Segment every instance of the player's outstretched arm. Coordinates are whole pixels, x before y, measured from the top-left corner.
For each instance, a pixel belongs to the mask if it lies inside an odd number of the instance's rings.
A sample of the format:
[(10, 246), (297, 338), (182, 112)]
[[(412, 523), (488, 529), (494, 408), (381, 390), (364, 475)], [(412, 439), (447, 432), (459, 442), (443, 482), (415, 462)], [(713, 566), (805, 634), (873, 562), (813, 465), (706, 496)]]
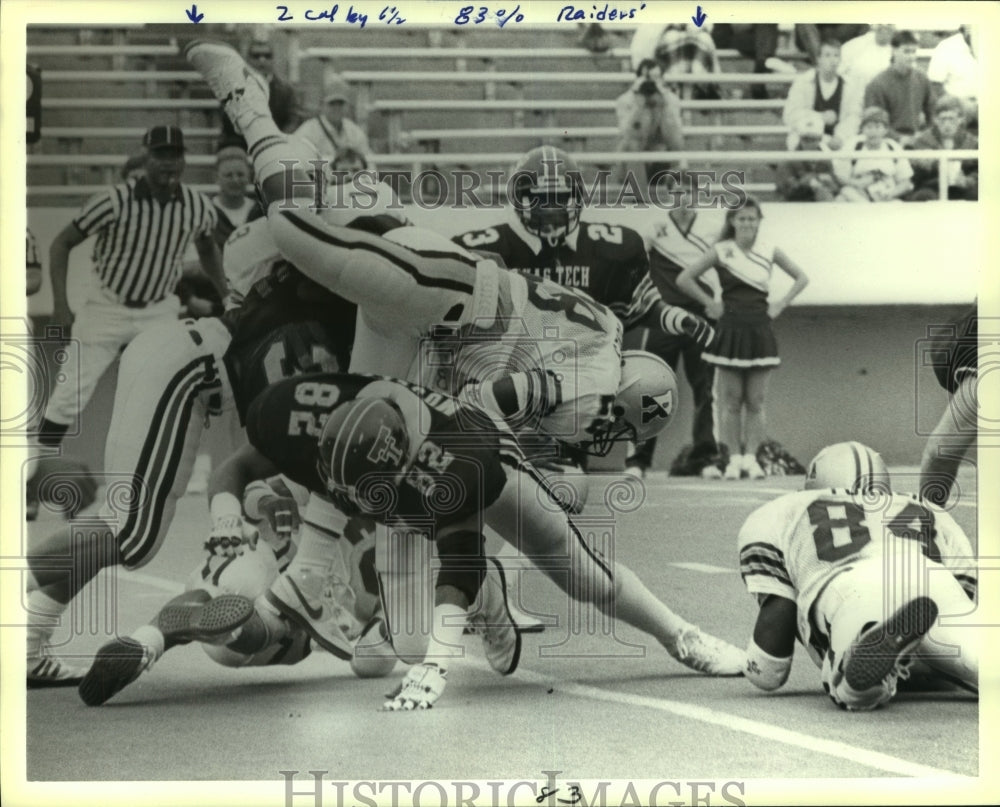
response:
[(763, 595), (753, 634), (747, 649), (747, 667), (744, 675), (756, 686), (767, 691), (778, 690), (787, 680), (791, 667), (796, 631), (797, 607), (795, 602), (778, 594)]
[(245, 539), (253, 543), (256, 539), (251, 537), (254, 531), (244, 523), (241, 497), (246, 487), (254, 480), (266, 478), (279, 472), (276, 466), (267, 458), (251, 445), (245, 445), (215, 469), (209, 479), (208, 491), (213, 527), (205, 547), (210, 553), (232, 556), (242, 553)]

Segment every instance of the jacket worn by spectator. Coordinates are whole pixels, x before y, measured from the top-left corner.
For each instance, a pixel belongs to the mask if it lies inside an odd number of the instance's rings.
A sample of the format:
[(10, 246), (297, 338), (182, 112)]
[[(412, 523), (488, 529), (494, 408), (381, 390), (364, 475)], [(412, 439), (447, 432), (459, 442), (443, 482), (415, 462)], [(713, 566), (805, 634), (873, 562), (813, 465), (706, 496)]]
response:
[[(860, 135), (843, 150), (846, 158), (834, 160), (834, 171), (837, 179), (844, 185), (838, 198), (847, 201), (884, 201), (896, 198), (911, 189), (913, 171), (908, 160), (902, 156), (902, 147), (895, 140), (884, 138), (876, 147), (867, 143), (865, 135)], [(886, 152), (884, 158), (859, 160), (847, 158), (845, 154), (864, 151)]]
[[(949, 160), (946, 169), (949, 186), (949, 198), (969, 199), (974, 200), (978, 198), (978, 160)], [(932, 149), (937, 150), (949, 150), (978, 149), (978, 138), (962, 128), (949, 140), (943, 136), (936, 124), (931, 127), (919, 133), (910, 144), (908, 148), (916, 150)], [(928, 191), (933, 192), (932, 196), (923, 195), (919, 198), (938, 198), (939, 184), (938, 161), (912, 159), (914, 195)]]
[(783, 111), (783, 121), (790, 129), (794, 129), (801, 118), (811, 112), (832, 108), (837, 114), (837, 122), (831, 126), (825, 126), (825, 134), (835, 136), (842, 144), (848, 142), (857, 134), (862, 108), (863, 89), (852, 80), (836, 76), (833, 93), (824, 97), (822, 84), (817, 70), (811, 69), (798, 75), (790, 86)]

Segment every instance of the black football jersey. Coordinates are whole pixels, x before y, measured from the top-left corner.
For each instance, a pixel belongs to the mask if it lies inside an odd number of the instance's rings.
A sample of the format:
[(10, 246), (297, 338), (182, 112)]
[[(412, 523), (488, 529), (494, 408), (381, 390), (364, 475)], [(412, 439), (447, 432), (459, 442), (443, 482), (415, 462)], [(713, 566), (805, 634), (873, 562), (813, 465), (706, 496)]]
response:
[(307, 372), (346, 370), (349, 365), (357, 312), (355, 305), (309, 279), (287, 262), (281, 261), (273, 271), (253, 285), (239, 308), (227, 312), (222, 318), (234, 336), (226, 354), (226, 364), (239, 413), (243, 420), (253, 398), (269, 385), (283, 378)]
[(546, 278), (565, 287), (582, 290), (598, 302), (608, 306), (628, 328), (644, 316), (660, 298), (649, 276), (648, 258), (642, 238), (635, 230), (618, 225), (593, 222), (580, 222), (576, 232), (575, 248), (565, 242), (553, 248), (543, 241), (541, 251), (537, 254), (509, 223), (458, 235), (452, 240), (465, 248), (499, 255), (508, 269), (524, 274)]
[(506, 482), (506, 473), (500, 459), (501, 434), (497, 428), (450, 397), (397, 380), (354, 374), (321, 373), (298, 376), (274, 384), (257, 397), (249, 409), (246, 426), (249, 442), (276, 465), (280, 472), (314, 492), (321, 494), (327, 489), (319, 467), (319, 439), (327, 417), (338, 404), (355, 398), (361, 390), (374, 382), (393, 384), (393, 394), (417, 397), (430, 411), (429, 424), (406, 418), (411, 441), (411, 459), (395, 489), (397, 495), (386, 511), (373, 516), (380, 521), (399, 518), (417, 526), (431, 522), (439, 528), (477, 514), (495, 501)]

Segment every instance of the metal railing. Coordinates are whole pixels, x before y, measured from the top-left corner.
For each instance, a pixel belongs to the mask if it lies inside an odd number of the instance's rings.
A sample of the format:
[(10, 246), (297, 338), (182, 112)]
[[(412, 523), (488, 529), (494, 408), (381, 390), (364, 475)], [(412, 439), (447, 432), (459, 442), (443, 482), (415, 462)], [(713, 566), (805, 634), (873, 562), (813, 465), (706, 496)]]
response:
[[(669, 162), (691, 168), (722, 164), (729, 170), (738, 170), (746, 164), (827, 161), (856, 161), (898, 159), (934, 160), (938, 163), (939, 198), (946, 201), (948, 188), (948, 162), (978, 160), (978, 150), (923, 150), (888, 152), (845, 151), (841, 152), (807, 151), (743, 151), (623, 152), (618, 151), (573, 153), (573, 157), (580, 165), (606, 165), (627, 162)], [(370, 162), (380, 169), (399, 168), (408, 169), (414, 175), (431, 168), (489, 166), (493, 165), (514, 166), (523, 155), (519, 153), (460, 153), (456, 154), (370, 154)], [(30, 154), (27, 159), (27, 166), (103, 167), (120, 167), (124, 162), (123, 155), (45, 154)], [(28, 195), (50, 196), (75, 195), (72, 186), (32, 186), (29, 182)], [(214, 166), (216, 157), (210, 155), (188, 155), (187, 164), (194, 166)]]

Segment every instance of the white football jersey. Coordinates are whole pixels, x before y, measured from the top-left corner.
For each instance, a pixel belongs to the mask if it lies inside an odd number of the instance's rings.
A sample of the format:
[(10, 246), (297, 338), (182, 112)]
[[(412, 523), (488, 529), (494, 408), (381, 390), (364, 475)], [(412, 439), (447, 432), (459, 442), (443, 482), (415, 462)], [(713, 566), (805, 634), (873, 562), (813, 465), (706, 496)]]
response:
[(223, 251), (223, 267), (229, 289), (226, 304), (227, 310), (238, 307), (254, 284), (262, 278), (269, 276), (275, 266), (284, 260), (271, 234), (267, 218), (260, 218), (236, 228), (226, 241)]
[(857, 560), (883, 557), (889, 562), (894, 551), (904, 558), (917, 543), (925, 557), (949, 569), (970, 596), (975, 597), (976, 579), (975, 556), (966, 534), (948, 513), (911, 494), (852, 494), (846, 490), (824, 489), (788, 493), (760, 507), (750, 515), (739, 532), (740, 571), (747, 589), (754, 595), (776, 594), (798, 603), (798, 637), (808, 649), (810, 645), (809, 609), (827, 582), (841, 570)]

